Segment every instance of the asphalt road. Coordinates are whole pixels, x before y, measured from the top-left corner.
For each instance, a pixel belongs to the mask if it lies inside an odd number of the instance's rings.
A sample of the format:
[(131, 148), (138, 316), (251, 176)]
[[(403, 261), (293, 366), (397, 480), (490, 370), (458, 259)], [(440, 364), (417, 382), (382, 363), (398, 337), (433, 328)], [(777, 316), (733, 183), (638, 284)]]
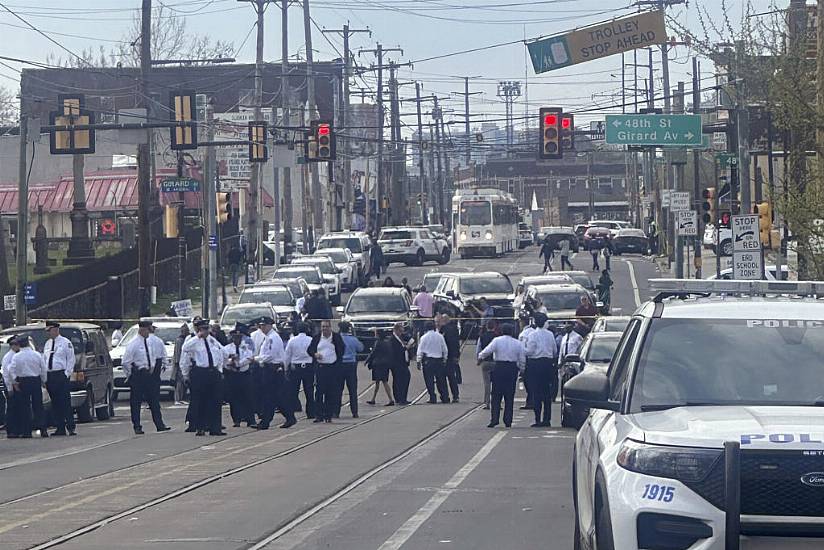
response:
[[(360, 419), (352, 419), (346, 406), (341, 419), (330, 425), (301, 422), (290, 430), (257, 431), (230, 427), (228, 437), (197, 438), (182, 431), (185, 407), (163, 402), (164, 418), (176, 430), (161, 434), (153, 433), (147, 410), (144, 414), (145, 436), (132, 435), (126, 400), (119, 400), (116, 419), (78, 426), (78, 437), (0, 441), (0, 548), (143, 549), (323, 549), (350, 550), (541, 548), (571, 548), (573, 526), (570, 487), (570, 459), (575, 431), (557, 428), (531, 429), (532, 411), (517, 411), (513, 429), (487, 429), (488, 413), (480, 408), (483, 381), (473, 358), (474, 345), (467, 345), (462, 356), (463, 384), (460, 404), (427, 405), (424, 398), (407, 407), (367, 406), (368, 370), (360, 367)], [(389, 273), (397, 282), (405, 275), (413, 286), (429, 271), (499, 270), (517, 278), (542, 271), (535, 247), (494, 260), (455, 260), (444, 266), (390, 267)], [(643, 257), (613, 257), (613, 308), (627, 314), (648, 297), (646, 279), (657, 276), (655, 265)], [(423, 381), (415, 372), (410, 394), (423, 397)], [(582, 254), (572, 260), (576, 267), (589, 267), (589, 257)], [(524, 404), (520, 389), (516, 405)]]

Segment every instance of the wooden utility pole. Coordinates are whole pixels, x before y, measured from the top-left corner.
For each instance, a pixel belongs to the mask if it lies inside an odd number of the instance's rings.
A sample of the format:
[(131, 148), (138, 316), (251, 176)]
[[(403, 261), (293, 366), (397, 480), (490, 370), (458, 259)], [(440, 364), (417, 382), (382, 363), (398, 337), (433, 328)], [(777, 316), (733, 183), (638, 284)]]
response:
[[(281, 48), (282, 52), (281, 69), (281, 88), (280, 92), (283, 117), (281, 125), (285, 127), (291, 126), (289, 73), (288, 56), (288, 8), (289, 0), (281, 0), (281, 12), (282, 34)], [(283, 169), (283, 217), (284, 239), (284, 252), (288, 254), (294, 233), (291, 170), (291, 166), (285, 165)], [(289, 140), (289, 134), (286, 130), (287, 141)]]
[[(149, 213), (151, 190), (151, 146), (152, 130), (147, 128), (146, 142), (138, 146), (137, 162), (138, 166), (138, 278), (139, 312), (140, 317), (150, 315), (150, 291), (153, 281), (151, 266), (151, 231)], [(140, 75), (138, 103), (142, 108), (146, 109), (146, 117), (148, 122), (149, 98), (149, 81), (151, 69), (151, 30), (152, 0), (142, 0), (140, 50)]]
[[(254, 251), (256, 255), (257, 279), (260, 280), (262, 265), (262, 237), (261, 232), (263, 224), (259, 220), (258, 201), (262, 179), (262, 172), (263, 166), (256, 162), (251, 165), (251, 175), (248, 200), (246, 207), (247, 211), (246, 219), (247, 233), (246, 237), (247, 247), (247, 254)], [(255, 7), (257, 17), (256, 58), (254, 84), (254, 121), (262, 121), (263, 72), (264, 42), (264, 22), (265, 0), (256, 0)], [(241, 193), (245, 192), (241, 189)]]
[(824, 122), (822, 122), (824, 114), (824, 0), (818, 0), (817, 4), (816, 37), (816, 83), (817, 105), (816, 149), (817, 154), (820, 166), (824, 155)]
[[(305, 41), (306, 59), (307, 107), (307, 118), (309, 122), (318, 120), (319, 116), (316, 104), (315, 89), (315, 82), (313, 72), (313, 56), (311, 22), (310, 5), (309, 0), (302, 0)], [(309, 169), (311, 180), (312, 200), (311, 207), (313, 211), (312, 230), (308, 236), (304, 226), (304, 242), (308, 243), (310, 252), (313, 248), (316, 241), (315, 232), (324, 232), (324, 220), (331, 219), (331, 212), (324, 212), (323, 192), (321, 187), (318, 163), (309, 163)]]
[[(697, 222), (698, 226), (697, 230), (697, 234), (694, 239), (694, 267), (697, 280), (703, 278), (702, 267), (702, 243), (704, 228), (703, 217), (699, 208), (695, 207), (698, 211)], [(692, 113), (698, 115), (701, 111), (700, 78), (700, 65), (696, 56), (692, 58), (692, 100), (693, 106)], [(693, 200), (696, 205), (702, 204), (700, 184), (700, 167), (701, 153), (698, 148), (694, 148), (692, 153), (693, 159)]]
[(472, 141), (470, 123), (470, 96), (482, 94), (482, 92), (469, 92), (469, 82), (471, 78), (478, 78), (476, 77), (463, 77), (464, 81), (464, 92), (452, 92), (453, 94), (464, 96), (464, 121), (466, 142), (465, 143), (466, 148), (465, 153), (465, 160), (467, 168), (470, 166), (472, 157), (471, 153)]
[[(25, 289), (27, 284), (28, 218), (29, 211), (28, 202), (27, 162), (27, 135), (28, 117), (23, 112), (21, 103), (20, 130), (20, 152), (18, 170), (18, 220), (16, 265), (17, 269), (16, 300), (16, 325), (23, 325), (27, 324), (27, 306), (25, 300)], [(0, 227), (0, 240), (5, 244), (4, 227)], [(4, 255), (2, 260), (5, 265), (5, 255)]]

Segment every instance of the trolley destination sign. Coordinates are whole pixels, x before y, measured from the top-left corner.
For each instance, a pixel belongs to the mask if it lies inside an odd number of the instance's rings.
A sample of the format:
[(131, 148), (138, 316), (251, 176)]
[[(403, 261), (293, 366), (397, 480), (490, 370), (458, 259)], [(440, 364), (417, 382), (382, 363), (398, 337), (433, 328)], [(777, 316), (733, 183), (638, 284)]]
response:
[(632, 50), (652, 46), (663, 42), (667, 39), (663, 10), (656, 10), (601, 23), (575, 30), (566, 34), (554, 36), (528, 43), (527, 47), (535, 72), (542, 73)]
[(702, 124), (700, 115), (689, 115), (669, 114), (665, 115), (647, 114), (630, 114), (626, 115), (606, 115), (606, 143), (618, 145), (671, 146), (687, 146), (702, 145)]

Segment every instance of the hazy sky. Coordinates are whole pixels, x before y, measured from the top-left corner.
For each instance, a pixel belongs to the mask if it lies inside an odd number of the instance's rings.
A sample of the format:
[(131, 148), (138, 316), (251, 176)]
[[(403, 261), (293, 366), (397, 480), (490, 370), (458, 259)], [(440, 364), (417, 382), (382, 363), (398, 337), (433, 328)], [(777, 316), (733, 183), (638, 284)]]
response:
[[(530, 66), (526, 67), (525, 45), (519, 43), (482, 51), (430, 60), (425, 59), (464, 50), (551, 34), (632, 13), (636, 9), (626, 0), (311, 0), (312, 17), (320, 28), (341, 28), (347, 21), (352, 28), (371, 28), (373, 37), (363, 34), (353, 36), (352, 49), (373, 47), (378, 40), (386, 47), (403, 47), (403, 55), (393, 53), (388, 59), (414, 62), (414, 69), (404, 68), (400, 73), (403, 80), (423, 80), (425, 93), (443, 96), (462, 89), (463, 82), (455, 76), (475, 76), (471, 90), (485, 93), (473, 98), (473, 111), (487, 113), (488, 118), (501, 118), (505, 109), (496, 96), (496, 82), (502, 80), (528, 81), (528, 98), (522, 97), (515, 110), (517, 116), (543, 105), (559, 105), (571, 110), (620, 103), (621, 56), (615, 56), (536, 76)], [(0, 0), (0, 24), (3, 28), (2, 55), (43, 62), (50, 52), (67, 58), (68, 54), (7, 11), (11, 10), (70, 50), (115, 46), (122, 40), (141, 4), (140, 0), (41, 0), (36, 3), (19, 0)], [(236, 0), (154, 0), (154, 6), (167, 5), (166, 16), (175, 13), (186, 17), (189, 31), (232, 42), (238, 50), (236, 56), (239, 61), (254, 61), (253, 7)], [(706, 6), (714, 20), (721, 21), (721, 0), (693, 0), (689, 5), (670, 8), (667, 14), (693, 29), (699, 29), (697, 6)], [(280, 7), (272, 2), (266, 14), (266, 60), (280, 58)], [(672, 82), (691, 79), (690, 57), (695, 53), (682, 45), (670, 51)], [(326, 35), (330, 42), (313, 26), (313, 36), (316, 59), (325, 60), (340, 56), (334, 49), (343, 50), (339, 35)], [(297, 1), (290, 9), (290, 51), (294, 54), (303, 48), (302, 9)], [(1, 81), (14, 88), (21, 64), (11, 63), (0, 68)], [(734, 25), (740, 20), (744, 0), (728, 0)], [(774, 0), (751, 0), (756, 11), (769, 11)], [(374, 88), (374, 78), (368, 77), (357, 85)], [(701, 66), (704, 78), (712, 73), (708, 60)], [(374, 58), (366, 53), (358, 59), (366, 65)], [(415, 94), (413, 86), (401, 88), (407, 96)], [(463, 109), (462, 99), (456, 98), (455, 107)], [(777, 0), (778, 6), (785, 7), (788, 0)], [(601, 110), (590, 117), (603, 118)], [(656, 51), (656, 66), (660, 58)]]

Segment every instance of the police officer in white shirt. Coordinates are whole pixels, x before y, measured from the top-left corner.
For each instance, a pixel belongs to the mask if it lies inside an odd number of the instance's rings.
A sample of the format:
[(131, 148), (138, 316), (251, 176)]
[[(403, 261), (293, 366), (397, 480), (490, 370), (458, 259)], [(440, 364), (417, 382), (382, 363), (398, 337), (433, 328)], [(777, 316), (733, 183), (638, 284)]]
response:
[(284, 344), (278, 332), (273, 328), (274, 320), (270, 317), (264, 317), (259, 320), (259, 329), (264, 337), (254, 360), (260, 365), (260, 382), (258, 386), (260, 405), (258, 428), (264, 430), (268, 429), (273, 419), (279, 396), (283, 390), (284, 352)]
[(6, 341), (10, 349), (2, 358), (2, 363), (0, 370), (6, 390), (6, 401), (3, 412), (5, 412), (5, 420), (0, 420), (6, 427), (7, 437), (11, 439), (20, 437), (20, 429), (21, 411), (19, 393), (15, 391), (10, 369), (13, 358), (20, 349), (18, 341), (18, 336), (12, 336)]
[(65, 436), (68, 430), (69, 435), (76, 435), (74, 415), (71, 404), (70, 387), (70, 378), (75, 368), (75, 352), (71, 341), (60, 334), (59, 323), (52, 321), (47, 321), (46, 326), (48, 337), (44, 345), (43, 355), (48, 371), (46, 385), (52, 404), (52, 412), (57, 430), (51, 435)]
[(341, 363), (345, 347), (343, 340), (339, 333), (333, 332), (330, 320), (322, 320), (320, 324), (320, 333), (314, 336), (306, 351), (315, 359), (316, 371), (316, 395), (317, 415), (313, 422), (324, 422), (331, 423), (333, 415), (340, 407), (338, 401), (342, 397), (338, 389), (338, 381), (342, 374), (342, 368)]
[(537, 312), (534, 316), (535, 329), (531, 332), (526, 341), (525, 348), (535, 416), (535, 422), (531, 427), (550, 427), (551, 413), (551, 402), (550, 398), (553, 378), (557, 386), (558, 372), (555, 358), (557, 354), (555, 339), (553, 333), (546, 328), (547, 317)]
[(31, 438), (33, 429), (39, 426), (41, 437), (48, 437), (47, 426), (42, 403), (42, 386), (47, 380), (47, 367), (43, 357), (30, 347), (29, 340), (26, 335), (20, 335), (17, 340), (20, 351), (13, 356), (9, 369), (13, 388), (19, 400), (17, 404), (21, 413), (19, 434), (23, 438)]
[(239, 427), (242, 422), (246, 422), (248, 427), (257, 428), (255, 420), (253, 408), (250, 366), (254, 358), (254, 351), (253, 346), (244, 336), (243, 332), (246, 327), (238, 322), (230, 334), (231, 342), (223, 347), (227, 360), (224, 372), (225, 395), (230, 407), (230, 414), (232, 418), (234, 427)]
[(164, 363), (167, 357), (165, 342), (155, 334), (155, 327), (151, 325), (148, 340), (148, 347), (152, 350), (155, 361), (152, 371), (153, 377), (157, 383), (157, 390), (159, 395), (159, 390), (161, 374), (164, 369)]
[(524, 346), (514, 337), (515, 329), (511, 324), (507, 323), (502, 326), (502, 335), (493, 339), (487, 347), (481, 351), (478, 357), (481, 361), (491, 356), (495, 362), (495, 366), (491, 374), (492, 393), (491, 400), (491, 420), (488, 427), (493, 428), (500, 423), (501, 401), (502, 397), (505, 403), (504, 412), (504, 423), (506, 427), (511, 427), (513, 415), (514, 398), (519, 370), (524, 368), (526, 360)]
[(565, 333), (560, 342), (558, 365), (562, 365), (564, 360), (567, 355), (576, 355), (579, 353), (583, 340), (582, 336), (574, 329), (574, 323), (568, 323), (565, 328)]
[(223, 348), (217, 340), (209, 334), (209, 320), (199, 320), (195, 326), (198, 334), (184, 343), (182, 350), (190, 364), (181, 364), (182, 372), (190, 381), (192, 397), (190, 405), (191, 409), (191, 420), (195, 425), (196, 435), (203, 436), (207, 429), (211, 435), (226, 435), (221, 429), (221, 400), (220, 393), (221, 373), (224, 367), (225, 359)]
[(155, 365), (165, 357), (165, 346), (162, 352), (163, 356), (158, 356), (159, 351), (157, 346), (152, 346), (150, 340), (153, 336), (151, 332), (152, 325), (151, 321), (138, 321), (138, 335), (130, 341), (126, 347), (122, 360), (122, 367), (130, 388), (130, 409), (133, 428), (136, 435), (144, 434), (140, 421), (141, 407), (143, 401), (147, 403), (151, 412), (152, 419), (158, 432), (169, 431), (169, 427), (165, 426), (159, 404), (159, 387), (154, 375)]
[[(527, 353), (526, 366), (522, 376), (526, 395), (526, 400), (524, 405), (519, 408), (523, 410), (534, 408), (532, 390), (532, 369), (533, 363)], [(526, 324), (518, 336), (518, 339), (524, 347), (526, 347), (526, 343), (530, 335), (535, 331), (535, 327), (533, 317), (525, 321)]]
[[(311, 325), (301, 322), (296, 325), (297, 334), (289, 339), (285, 347), (284, 363), (288, 369), (287, 382), (290, 386), (290, 390), (297, 399), (302, 384), (305, 399), (307, 420), (315, 417), (315, 375), (313, 358), (308, 354), (308, 348), (312, 341), (311, 332)], [(287, 428), (294, 424), (287, 425), (281, 426)], [(301, 409), (295, 408), (296, 412)]]
[(443, 403), (449, 403), (449, 396), (447, 384), (445, 360), (448, 354), (448, 347), (442, 334), (436, 330), (435, 322), (426, 321), (423, 328), (424, 333), (420, 340), (417, 350), (417, 361), (422, 370), (425, 383), (429, 397), (429, 404), (436, 404), (437, 400), (435, 391), (436, 387)]

